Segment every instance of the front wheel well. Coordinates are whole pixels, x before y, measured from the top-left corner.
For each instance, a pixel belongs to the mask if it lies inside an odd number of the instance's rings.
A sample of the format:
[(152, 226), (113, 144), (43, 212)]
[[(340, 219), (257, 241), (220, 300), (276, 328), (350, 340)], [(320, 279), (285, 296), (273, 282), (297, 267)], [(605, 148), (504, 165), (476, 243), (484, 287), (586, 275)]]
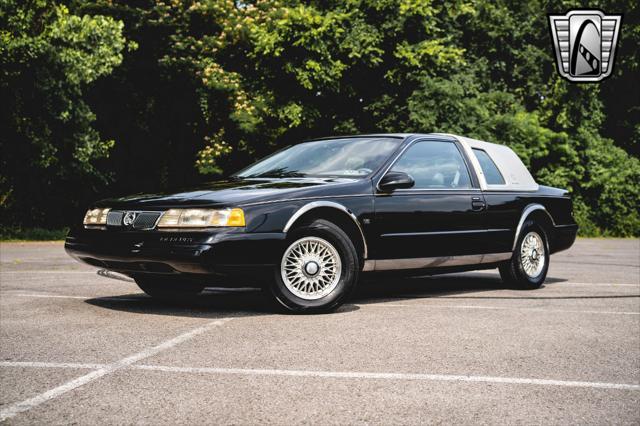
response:
[(347, 213), (336, 208), (330, 207), (316, 207), (300, 216), (293, 224), (289, 230), (295, 229), (308, 224), (317, 219), (323, 219), (331, 222), (342, 229), (346, 233), (356, 249), (361, 265), (363, 264), (365, 257), (366, 249), (365, 251), (366, 244), (361, 230), (352, 217)]

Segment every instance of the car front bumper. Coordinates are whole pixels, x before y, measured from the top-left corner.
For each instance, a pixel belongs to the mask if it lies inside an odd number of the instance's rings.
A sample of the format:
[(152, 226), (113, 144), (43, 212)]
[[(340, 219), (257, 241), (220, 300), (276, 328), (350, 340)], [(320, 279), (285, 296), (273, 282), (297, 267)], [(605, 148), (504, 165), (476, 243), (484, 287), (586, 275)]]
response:
[(279, 262), (279, 256), (284, 248), (286, 233), (248, 233), (234, 229), (205, 232), (118, 231), (93, 229), (81, 229), (71, 232), (65, 243), (65, 249), (70, 256), (82, 262), (98, 267), (132, 276), (139, 274), (230, 275), (253, 275), (273, 266)]

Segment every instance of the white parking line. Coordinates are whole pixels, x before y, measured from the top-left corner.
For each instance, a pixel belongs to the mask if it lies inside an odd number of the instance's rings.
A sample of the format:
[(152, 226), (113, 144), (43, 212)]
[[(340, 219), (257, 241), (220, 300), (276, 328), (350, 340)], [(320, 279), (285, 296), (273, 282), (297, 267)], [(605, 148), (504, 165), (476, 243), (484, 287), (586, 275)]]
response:
[(39, 294), (10, 294), (4, 293), (4, 295), (9, 295), (17, 297), (22, 297), (45, 298), (55, 298), (78, 299), (89, 299), (93, 297), (88, 296), (81, 296), (65, 295), (61, 295)]
[(233, 318), (225, 318), (216, 320), (147, 349), (115, 362), (102, 367), (34, 397), (8, 406), (0, 411), (0, 422), (4, 421), (28, 410), (104, 376), (110, 374), (127, 367), (137, 362), (171, 348), (211, 329), (220, 326)]
[[(622, 311), (575, 310), (552, 309), (542, 308), (510, 307), (471, 305), (461, 305), (433, 304), (429, 303), (423, 304), (404, 304), (377, 302), (371, 303), (359, 303), (358, 306), (374, 307), (381, 308), (433, 308), (466, 309), (493, 310), (509, 310), (539, 312), (571, 313), (584, 314), (623, 315), (630, 315), (635, 316), (640, 315), (640, 312)], [(113, 296), (109, 297), (93, 296), (57, 295), (39, 294), (11, 294), (12, 296), (19, 297), (48, 298), (57, 298), (78, 299), (87, 300), (97, 298), (102, 300), (125, 301), (137, 301), (150, 300), (149, 298), (141, 297), (132, 298)], [(430, 299), (420, 296), (414, 296), (416, 300), (423, 299)]]
[(96, 271), (74, 270), (9, 270), (11, 271), (5, 270), (0, 270), (0, 273), (5, 273), (28, 274), (58, 274), (62, 273), (77, 274), (90, 274), (97, 275)]
[(544, 284), (554, 288), (560, 284), (570, 286), (590, 286), (611, 287), (640, 287), (640, 283), (633, 284), (629, 283), (599, 283), (577, 282), (555, 282), (557, 283)]
[(481, 376), (433, 374), (399, 373), (315, 371), (303, 370), (259, 369), (225, 368), (201, 368), (148, 365), (135, 365), (135, 369), (169, 372), (186, 373), (233, 374), (246, 375), (311, 377), (356, 379), (397, 380), (444, 381), (519, 384), (555, 386), (634, 390), (640, 390), (640, 384), (629, 384), (594, 382), (574, 381), (539, 379)]
[(428, 303), (424, 304), (409, 304), (381, 303), (376, 302), (372, 303), (357, 304), (361, 306), (383, 308), (438, 308), (464, 309), (507, 310), (543, 312), (570, 313), (591, 314), (622, 315), (640, 315), (640, 312), (622, 311), (609, 311), (587, 310), (567, 310), (555, 309), (537, 308), (515, 307), (482, 306), (478, 305), (454, 305), (440, 304), (440, 305)]
[[(258, 376), (278, 376), (303, 377), (379, 380), (443, 381), (488, 383), (503, 384), (514, 384), (592, 388), (630, 390), (640, 390), (640, 384), (596, 382), (561, 380), (483, 376), (436, 374), (408, 373), (365, 372), (324, 371), (302, 370), (268, 369), (222, 368), (204, 367), (182, 367), (155, 365), (136, 365), (128, 364), (122, 367), (131, 370), (156, 371), (175, 373), (202, 374), (228, 374)], [(93, 365), (98, 366), (102, 369), (109, 368), (109, 365), (93, 364), (33, 362), (0, 362), (0, 367), (71, 368), (88, 368)]]
[(106, 367), (108, 364), (77, 363), (64, 363), (42, 362), (13, 361), (0, 361), (0, 367), (44, 368), (58, 368), (81, 369), (98, 369)]

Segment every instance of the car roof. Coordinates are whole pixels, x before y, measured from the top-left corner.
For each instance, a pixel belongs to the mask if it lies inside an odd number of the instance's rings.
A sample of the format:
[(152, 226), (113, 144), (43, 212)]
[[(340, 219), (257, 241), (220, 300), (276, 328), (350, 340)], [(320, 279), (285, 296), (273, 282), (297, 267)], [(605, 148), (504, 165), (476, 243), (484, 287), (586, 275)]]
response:
[[(488, 142), (448, 133), (375, 133), (373, 134), (345, 135), (318, 138), (313, 140), (341, 139), (350, 138), (397, 138), (401, 139), (425, 137), (444, 137), (456, 140), (463, 146), (479, 179), (482, 189), (487, 190), (516, 191), (536, 191), (539, 187), (526, 167), (514, 151), (505, 145)], [(487, 153), (502, 175), (505, 181), (505, 185), (487, 185), (481, 166), (472, 149), (480, 149)]]
[[(468, 138), (463, 136), (448, 134), (437, 134), (455, 138), (463, 145), (480, 181), (482, 189), (487, 190), (522, 191), (537, 191), (539, 187), (530, 172), (516, 153), (509, 146)], [(496, 185), (490, 185), (486, 183), (483, 171), (473, 149), (478, 149), (484, 151), (491, 159), (500, 172), (506, 184)]]

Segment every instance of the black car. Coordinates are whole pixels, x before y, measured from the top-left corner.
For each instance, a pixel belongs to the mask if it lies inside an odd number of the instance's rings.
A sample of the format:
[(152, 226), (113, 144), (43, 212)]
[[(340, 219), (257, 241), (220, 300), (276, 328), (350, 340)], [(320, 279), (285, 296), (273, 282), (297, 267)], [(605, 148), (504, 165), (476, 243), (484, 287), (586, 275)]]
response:
[(97, 202), (86, 214), (84, 223), (72, 228), (65, 245), (67, 252), (80, 261), (132, 277), (143, 291), (156, 298), (198, 293), (207, 286), (234, 285), (251, 282), (265, 286), (282, 306), (292, 311), (327, 311), (340, 306), (354, 289), (362, 273), (391, 270), (408, 274), (433, 274), (467, 270), (499, 268), (503, 280), (510, 285), (528, 289), (539, 288), (546, 278), (550, 254), (569, 248), (576, 238), (577, 226), (572, 216), (572, 202), (566, 190), (538, 185), (514, 152), (505, 146), (444, 134), (382, 134), (318, 139), (291, 146), (256, 163), (224, 180), (183, 192), (161, 195), (139, 195)]

